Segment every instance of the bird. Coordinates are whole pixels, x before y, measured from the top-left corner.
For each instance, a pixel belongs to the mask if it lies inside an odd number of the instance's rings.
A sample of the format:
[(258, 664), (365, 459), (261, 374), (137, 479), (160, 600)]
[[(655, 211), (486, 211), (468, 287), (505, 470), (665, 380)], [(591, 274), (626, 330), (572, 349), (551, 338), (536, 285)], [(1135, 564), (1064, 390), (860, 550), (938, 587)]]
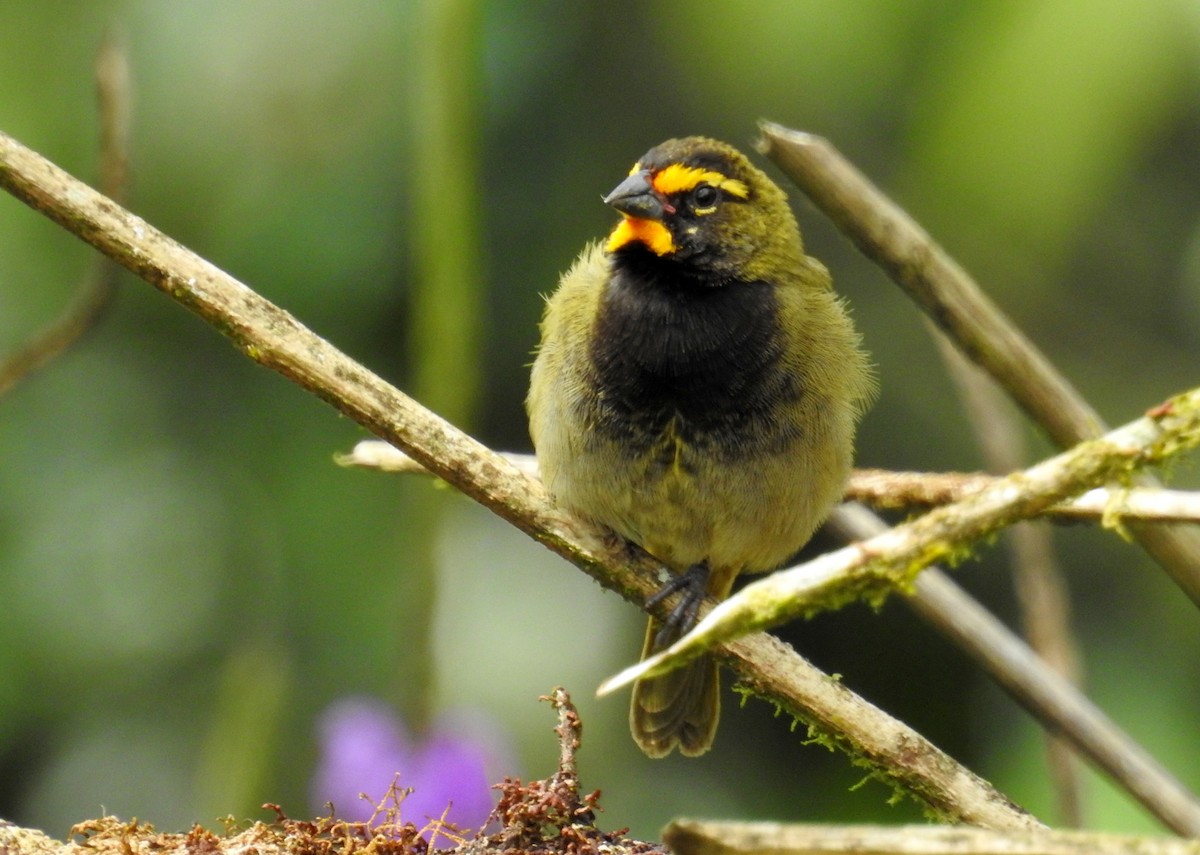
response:
[[(738, 149), (708, 137), (689, 136), (666, 141), (650, 149), (603, 200), (621, 216), (606, 240), (588, 244), (546, 301), (525, 404), (540, 475), (555, 505), (632, 541), (664, 564), (674, 575), (647, 603), (648, 607), (680, 590), (683, 598), (664, 621), (651, 618), (642, 648), (642, 658), (670, 645), (693, 625), (704, 596), (726, 599), (738, 574), (773, 571), (802, 548), (841, 497), (852, 462), (855, 427), (875, 392), (873, 369), (843, 300), (834, 293), (827, 268), (807, 254), (785, 193)], [(664, 675), (641, 679), (634, 685), (629, 722), (635, 743), (650, 757), (703, 755), (714, 742), (720, 710), (717, 661), (706, 655)]]

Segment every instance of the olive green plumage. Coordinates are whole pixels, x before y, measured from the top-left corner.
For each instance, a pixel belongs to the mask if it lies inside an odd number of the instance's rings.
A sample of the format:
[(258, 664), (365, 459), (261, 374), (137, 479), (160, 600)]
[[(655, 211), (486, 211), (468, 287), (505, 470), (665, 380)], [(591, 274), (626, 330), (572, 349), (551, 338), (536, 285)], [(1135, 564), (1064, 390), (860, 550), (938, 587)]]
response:
[[(605, 246), (588, 246), (548, 299), (526, 407), (543, 482), (560, 506), (618, 532), (680, 573), (699, 564), (708, 570), (706, 591), (717, 599), (727, 597), (737, 573), (773, 570), (799, 550), (840, 497), (851, 463), (855, 424), (873, 389), (872, 376), (858, 337), (821, 264), (805, 255), (798, 228), (782, 191), (735, 149), (711, 139), (692, 137), (666, 142), (648, 152), (606, 201), (624, 215)], [(710, 748), (720, 711), (715, 663), (706, 657), (670, 674), (636, 684), (630, 718), (634, 738), (649, 756), (664, 756), (676, 747), (689, 756)], [(654, 649), (659, 626), (652, 620), (642, 655)]]

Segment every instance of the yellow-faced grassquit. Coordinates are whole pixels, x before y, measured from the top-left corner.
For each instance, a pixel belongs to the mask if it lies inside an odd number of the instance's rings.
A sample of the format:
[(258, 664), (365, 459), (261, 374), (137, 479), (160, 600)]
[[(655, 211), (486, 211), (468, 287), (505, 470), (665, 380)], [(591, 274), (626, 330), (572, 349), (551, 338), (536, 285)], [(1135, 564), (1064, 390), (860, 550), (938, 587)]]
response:
[[(851, 463), (855, 425), (873, 390), (871, 371), (857, 334), (822, 265), (805, 254), (798, 227), (782, 190), (734, 148), (709, 138), (691, 137), (666, 141), (647, 152), (604, 201), (623, 215), (605, 243), (587, 247), (548, 300), (526, 405), (542, 480), (558, 505), (638, 544), (678, 574), (653, 600), (683, 589), (683, 600), (664, 624), (650, 620), (642, 656), (670, 644), (694, 622), (702, 596), (727, 597), (737, 573), (774, 570), (802, 547), (841, 495)], [(634, 740), (651, 757), (701, 754), (711, 747), (720, 713), (716, 661), (704, 657), (667, 675), (641, 680), (634, 687), (630, 721)]]

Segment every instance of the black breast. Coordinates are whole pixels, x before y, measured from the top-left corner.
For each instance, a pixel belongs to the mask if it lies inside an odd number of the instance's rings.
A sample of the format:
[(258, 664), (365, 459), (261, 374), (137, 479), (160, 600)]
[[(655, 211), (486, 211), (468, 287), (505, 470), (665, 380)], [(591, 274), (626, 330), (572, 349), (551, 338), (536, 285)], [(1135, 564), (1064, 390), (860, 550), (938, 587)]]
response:
[(635, 455), (659, 441), (668, 426), (688, 445), (733, 456), (779, 446), (794, 438), (794, 430), (779, 422), (781, 405), (802, 395), (801, 378), (786, 373), (780, 364), (783, 345), (777, 301), (773, 287), (763, 282), (730, 282), (718, 285), (670, 276), (668, 270), (617, 264), (598, 313), (591, 354), (601, 406), (598, 430), (619, 441)]

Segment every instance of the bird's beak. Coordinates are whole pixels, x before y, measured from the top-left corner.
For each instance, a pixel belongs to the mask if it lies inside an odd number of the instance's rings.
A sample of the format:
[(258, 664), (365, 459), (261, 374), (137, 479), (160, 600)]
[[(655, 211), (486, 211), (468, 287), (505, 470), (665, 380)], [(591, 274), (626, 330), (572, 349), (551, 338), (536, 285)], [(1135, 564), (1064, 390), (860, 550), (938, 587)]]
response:
[(651, 182), (651, 174), (649, 170), (640, 170), (631, 174), (604, 198), (604, 202), (628, 217), (657, 221), (661, 221), (669, 211), (664, 196), (656, 190)]
[(675, 209), (661, 192), (653, 186), (650, 170), (638, 170), (629, 175), (603, 201), (624, 215), (610, 236), (606, 246), (608, 252), (615, 252), (633, 243), (640, 243), (660, 257), (674, 253), (677, 248), (670, 230), (664, 223), (665, 218), (675, 213)]

